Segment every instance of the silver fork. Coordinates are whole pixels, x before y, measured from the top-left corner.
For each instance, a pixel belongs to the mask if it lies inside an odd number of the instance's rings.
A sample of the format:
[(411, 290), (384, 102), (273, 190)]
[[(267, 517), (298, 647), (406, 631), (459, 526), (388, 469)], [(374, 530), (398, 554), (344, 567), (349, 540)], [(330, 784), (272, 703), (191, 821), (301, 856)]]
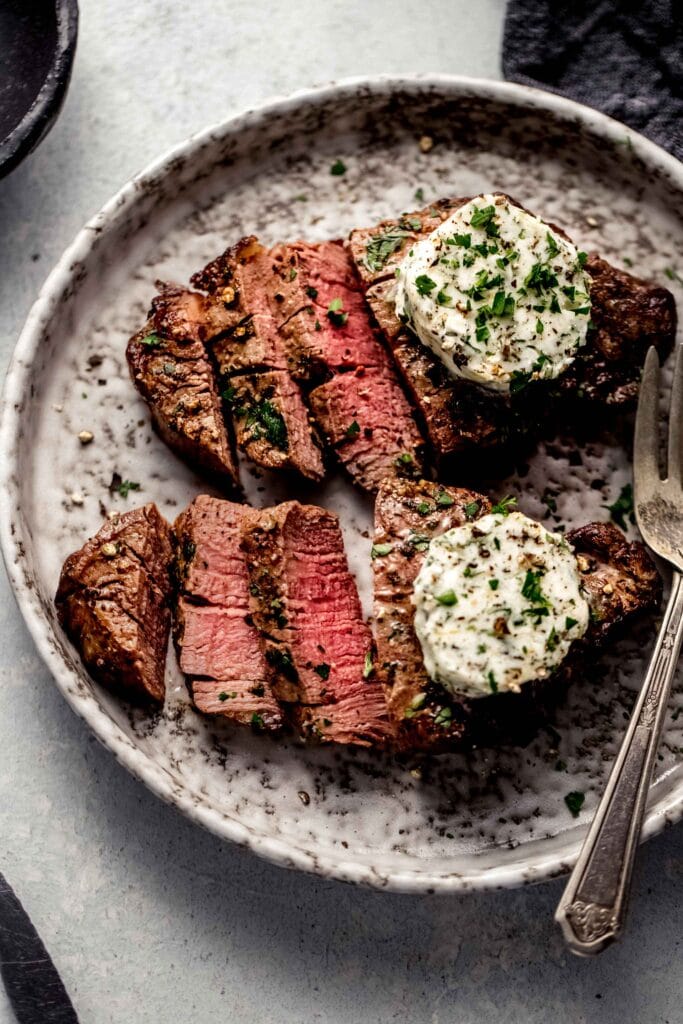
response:
[(647, 545), (673, 567), (670, 595), (649, 667), (626, 733), (601, 800), (555, 915), (571, 951), (581, 955), (597, 954), (621, 935), (625, 920), (633, 866), (672, 681), (683, 637), (683, 347), (678, 349), (670, 404), (667, 479), (660, 479), (658, 431), (659, 361), (655, 348), (649, 350), (645, 363), (639, 397), (634, 440), (634, 504), (638, 526)]

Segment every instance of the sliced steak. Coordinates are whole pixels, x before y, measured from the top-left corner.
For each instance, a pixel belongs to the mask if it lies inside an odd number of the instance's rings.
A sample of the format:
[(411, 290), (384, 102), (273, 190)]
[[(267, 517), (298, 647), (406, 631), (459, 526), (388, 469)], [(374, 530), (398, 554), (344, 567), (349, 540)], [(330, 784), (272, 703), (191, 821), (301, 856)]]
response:
[(422, 469), (423, 443), (403, 392), (387, 373), (373, 369), (336, 375), (312, 391), (309, 397), (312, 411), (339, 460), (356, 484), (365, 490), (375, 493), (386, 476), (420, 477)]
[(164, 675), (171, 615), (169, 606), (171, 591), (169, 568), (172, 553), (169, 527), (153, 503), (112, 518), (78, 551), (68, 557), (63, 566), (55, 601), (60, 622), (78, 650), (87, 669), (97, 681), (137, 702), (162, 704), (165, 692)]
[(390, 732), (383, 692), (374, 675), (371, 633), (363, 617), (354, 579), (348, 570), (338, 518), (324, 509), (290, 502), (254, 513), (245, 524), (243, 543), (251, 570), (252, 615), (265, 638), (273, 688), (281, 699), (292, 703), (292, 715), (302, 735), (326, 742), (362, 745), (383, 744)]
[(250, 617), (249, 575), (245, 558), (240, 546), (242, 525), (249, 512), (248, 507), (202, 495), (196, 498), (174, 523), (178, 593), (174, 634), (181, 669), (187, 677), (191, 696), (198, 710), (270, 731), (277, 730), (282, 724), (282, 712), (270, 686), (264, 652), (258, 632)]
[[(370, 317), (361, 286), (348, 251), (341, 242), (282, 244), (266, 251), (252, 236), (218, 258), (193, 279), (194, 284), (232, 301), (236, 327), (216, 339), (212, 351), (229, 392), (240, 386), (236, 376), (247, 373), (253, 390), (256, 374), (271, 374), (268, 387), (285, 389), (287, 370), (310, 397), (311, 407), (319, 428), (349, 474), (363, 489), (375, 490), (383, 477), (395, 471), (396, 460), (408, 452), (417, 470), (422, 467), (423, 443), (409, 403), (401, 388), (388, 353)], [(269, 466), (285, 466), (281, 450), (268, 448), (261, 435), (258, 450), (252, 445), (246, 449), (254, 460)], [(314, 463), (313, 454), (302, 450), (306, 433), (300, 428), (297, 448), (291, 446), (291, 460), (298, 453), (299, 470)], [(346, 444), (345, 429), (362, 420), (373, 430), (353, 445)], [(235, 417), (235, 428), (242, 447), (246, 439), (244, 426)], [(363, 378), (359, 385), (343, 379), (348, 372)], [(293, 403), (296, 385), (289, 384), (286, 400)], [(315, 472), (304, 472), (315, 479)]]
[(568, 682), (581, 657), (603, 645), (616, 629), (637, 614), (656, 606), (661, 596), (661, 580), (642, 544), (629, 544), (618, 529), (610, 524), (589, 524), (567, 534), (573, 544), (591, 608), (591, 626), (563, 667), (548, 681), (524, 685), (521, 693), (474, 700), (452, 698), (426, 676), (420, 645), (413, 628), (412, 588), (430, 538), (489, 511), (489, 500), (473, 492), (431, 484), (388, 481), (380, 490), (376, 506), (375, 561), (375, 635), (378, 668), (385, 691), (390, 717), (394, 720), (399, 746), (409, 749), (447, 749), (453, 746), (502, 742), (522, 722), (528, 731), (537, 709), (558, 685)]
[(436, 357), (395, 316), (393, 300), (394, 270), (411, 244), (431, 231), (469, 199), (442, 200), (423, 210), (351, 233), (348, 246), (367, 291), (368, 303), (394, 355), (395, 362), (415, 404), (438, 465), (446, 466), (450, 457), (494, 447), (524, 434), (536, 435), (542, 423), (553, 417), (565, 420), (569, 411), (565, 403), (592, 403), (591, 415), (601, 408), (630, 408), (636, 401), (642, 363), (648, 346), (654, 344), (662, 356), (670, 351), (675, 337), (676, 314), (673, 296), (665, 289), (615, 268), (593, 253), (585, 265), (593, 280), (591, 291), (593, 331), (570, 369), (553, 383), (530, 386), (509, 398), (491, 394), (467, 382), (452, 380)]
[(230, 437), (226, 430), (214, 374), (203, 337), (221, 328), (221, 310), (204, 296), (173, 287), (165, 287), (153, 302), (150, 317), (145, 327), (129, 341), (126, 354), (133, 382), (149, 407), (155, 427), (165, 442), (194, 469), (201, 469), (223, 486), (233, 491), (239, 487), (238, 471)]
[(291, 304), (298, 287), (273, 254), (260, 245), (254, 236), (249, 236), (225, 252), (192, 278), (193, 284), (207, 290), (213, 299), (228, 305), (233, 322), (231, 329), (215, 339), (211, 347), (231, 413), (238, 444), (252, 461), (268, 469), (292, 469), (313, 480), (321, 480), (325, 473), (317, 435), (312, 426), (301, 390), (290, 374), (294, 369), (286, 340), (278, 330), (282, 317), (281, 304)]

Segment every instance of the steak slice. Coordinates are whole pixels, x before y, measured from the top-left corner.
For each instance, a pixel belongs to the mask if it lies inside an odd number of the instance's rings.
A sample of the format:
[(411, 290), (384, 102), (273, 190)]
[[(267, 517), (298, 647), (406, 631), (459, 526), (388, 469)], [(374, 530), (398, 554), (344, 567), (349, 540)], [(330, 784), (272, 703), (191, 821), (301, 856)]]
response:
[(388, 480), (380, 488), (375, 507), (375, 532), (373, 549), (374, 591), (374, 635), (377, 653), (377, 670), (384, 689), (389, 715), (394, 724), (398, 746), (407, 749), (448, 748), (462, 742), (466, 735), (470, 713), (468, 704), (451, 699), (442, 688), (430, 682), (425, 672), (420, 644), (413, 629), (414, 609), (411, 602), (412, 588), (430, 539), (489, 511), (489, 500), (474, 491), (439, 486), (435, 483)]
[(126, 353), (133, 383), (149, 407), (155, 428), (168, 446), (194, 469), (201, 469), (229, 490), (239, 489), (238, 471), (231, 440), (226, 430), (214, 374), (203, 340), (213, 331), (221, 329), (224, 323), (219, 305), (196, 293), (164, 285), (160, 294), (153, 300), (151, 314), (146, 326), (129, 340)]
[(266, 656), (270, 667), (273, 689), (281, 699), (292, 703), (292, 716), (302, 735), (326, 742), (361, 745), (382, 744), (389, 738), (390, 728), (382, 689), (373, 674), (371, 633), (363, 618), (355, 582), (348, 570), (338, 518), (325, 509), (288, 502), (274, 508), (253, 512), (245, 524), (242, 543), (250, 564), (253, 619), (266, 640)]
[[(309, 402), (320, 429), (349, 475), (364, 489), (375, 490), (383, 477), (395, 471), (396, 460), (407, 452), (418, 471), (422, 463), (423, 443), (409, 403), (401, 388), (388, 353), (372, 323), (361, 286), (348, 251), (340, 241), (282, 244), (266, 251), (252, 235), (219, 257), (192, 279), (195, 285), (232, 300), (236, 326), (216, 339), (211, 349), (230, 394), (240, 387), (237, 374), (248, 374), (252, 391), (258, 375), (271, 374), (267, 387), (283, 391), (282, 402), (272, 401), (278, 408), (295, 403), (297, 385), (286, 385), (287, 371), (307, 393), (313, 387)], [(289, 446), (298, 469), (315, 480), (323, 474), (321, 464), (313, 471), (303, 469), (315, 464), (315, 453), (303, 450), (304, 439), (312, 428), (300, 412), (305, 408), (301, 399), (297, 445)], [(246, 448), (253, 460), (269, 466), (284, 466), (282, 451), (268, 449), (258, 428), (260, 445)], [(346, 429), (362, 419), (373, 430), (351, 447), (345, 436)], [(239, 445), (245, 447), (245, 426), (234, 418)], [(363, 377), (360, 385), (343, 379), (348, 372)]]
[(171, 593), (169, 570), (171, 547), (169, 527), (153, 503), (110, 519), (79, 551), (69, 556), (64, 563), (55, 600), (60, 623), (77, 648), (88, 671), (97, 681), (137, 702), (162, 704), (165, 693), (164, 675), (171, 616), (169, 605)]
[(282, 725), (282, 712), (270, 686), (264, 652), (259, 635), (250, 618), (249, 575), (244, 555), (240, 547), (242, 525), (250, 510), (244, 506), (201, 495), (179, 516), (174, 525), (178, 590), (174, 635), (181, 669), (186, 676), (193, 701), (198, 710), (209, 715), (217, 715), (272, 732)]
[(403, 392), (391, 376), (377, 369), (367, 370), (360, 369), (354, 373), (338, 374), (312, 391), (309, 397), (312, 411), (339, 460), (355, 483), (368, 492), (377, 491), (383, 479), (389, 476), (420, 477), (422, 468), (423, 443)]
[(593, 280), (591, 291), (593, 331), (569, 370), (553, 383), (534, 385), (509, 398), (485, 392), (469, 382), (452, 380), (436, 357), (396, 318), (393, 303), (394, 271), (410, 244), (429, 233), (469, 199), (442, 200), (428, 208), (351, 233), (348, 246), (367, 291), (368, 303), (394, 355), (394, 359), (416, 407), (438, 465), (445, 465), (452, 456), (496, 446), (524, 433), (536, 433), (543, 420), (568, 412), (557, 400), (592, 404), (592, 408), (631, 408), (636, 401), (642, 363), (649, 344), (654, 344), (662, 357), (671, 349), (677, 328), (674, 296), (666, 289), (615, 268), (595, 254), (589, 256), (586, 267)]
[(603, 645), (616, 629), (637, 614), (656, 606), (661, 596), (661, 580), (642, 544), (627, 542), (619, 530), (611, 524), (593, 523), (568, 533), (568, 540), (573, 544), (591, 610), (590, 629), (565, 664), (547, 681), (523, 685), (522, 692), (472, 700), (453, 698), (427, 677), (413, 623), (412, 588), (430, 538), (491, 510), (488, 500), (474, 492), (425, 483), (387, 481), (380, 490), (376, 506), (375, 560), (375, 634), (377, 665), (400, 746), (409, 749), (438, 750), (461, 746), (502, 742), (521, 721), (528, 729), (539, 704), (559, 685), (568, 682), (581, 657)]
[(292, 303), (297, 287), (275, 257), (250, 235), (219, 256), (191, 279), (194, 284), (207, 290), (213, 298), (228, 304), (233, 322), (231, 329), (215, 339), (211, 348), (231, 411), (238, 445), (252, 461), (268, 469), (292, 469), (317, 482), (324, 477), (324, 466), (318, 442), (300, 388), (290, 375), (292, 367), (287, 340), (277, 331), (281, 320), (280, 304)]

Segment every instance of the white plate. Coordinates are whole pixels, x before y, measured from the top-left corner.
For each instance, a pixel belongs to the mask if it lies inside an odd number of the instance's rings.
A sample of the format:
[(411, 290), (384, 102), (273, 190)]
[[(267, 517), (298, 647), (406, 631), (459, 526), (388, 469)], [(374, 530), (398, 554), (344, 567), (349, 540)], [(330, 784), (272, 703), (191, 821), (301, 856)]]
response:
[[(102, 501), (108, 510), (154, 499), (171, 519), (203, 485), (153, 435), (145, 409), (128, 380), (124, 351), (127, 338), (142, 320), (157, 277), (181, 280), (242, 234), (254, 231), (265, 240), (338, 237), (353, 228), (422, 204), (413, 197), (418, 186), (429, 199), (501, 189), (570, 231), (582, 249), (595, 247), (617, 263), (629, 258), (640, 273), (671, 285), (664, 268), (683, 265), (683, 167), (660, 149), (611, 120), (563, 99), (515, 85), (443, 77), (354, 81), (274, 102), (194, 137), (124, 187), (77, 237), (47, 281), (19, 340), (6, 383), (0, 489), (3, 551), (17, 599), (35, 642), (66, 698), (122, 763), (158, 794), (213, 831), (281, 864), (343, 879), (404, 891), (441, 891), (514, 885), (559, 874), (572, 863), (619, 741), (654, 627), (647, 622), (590, 672), (558, 712), (557, 734), (543, 734), (528, 748), (442, 757), (412, 772), (382, 754), (329, 749), (309, 750), (204, 720), (192, 711), (172, 657), (168, 663), (169, 698), (163, 715), (150, 721), (94, 686), (55, 621), (52, 600), (62, 559), (100, 526)], [(629, 473), (627, 457), (616, 443), (587, 445), (578, 467), (565, 442), (541, 447), (518, 485), (522, 507), (532, 515), (550, 514), (540, 499), (547, 485), (556, 488), (558, 513), (567, 524), (608, 517), (604, 505), (616, 498)], [(296, 495), (325, 503), (341, 512), (351, 559), (367, 598), (369, 504), (338, 477), (322, 489), (304, 488)], [(682, 721), (670, 717), (645, 829), (651, 836), (683, 811), (683, 769), (678, 763)], [(284, 496), (281, 484), (243, 472), (253, 502), (264, 504)], [(108, 494), (112, 472), (142, 484), (127, 500)], [(580, 821), (570, 815), (563, 798), (571, 789), (587, 793)], [(75, 437), (81, 429), (93, 430), (95, 441), (83, 448)], [(420, 135), (432, 135), (436, 145), (427, 155), (417, 145)], [(329, 174), (338, 156), (348, 168), (342, 177)]]

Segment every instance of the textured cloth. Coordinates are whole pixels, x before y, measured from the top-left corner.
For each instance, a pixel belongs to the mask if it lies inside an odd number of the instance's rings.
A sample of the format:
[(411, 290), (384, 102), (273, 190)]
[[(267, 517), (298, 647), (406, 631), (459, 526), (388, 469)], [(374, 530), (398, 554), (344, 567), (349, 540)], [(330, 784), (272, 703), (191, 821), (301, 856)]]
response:
[(503, 70), (506, 78), (529, 85), (549, 89), (599, 109), (644, 134), (683, 160), (683, 0), (647, 0), (643, 2), (572, 0), (509, 0), (503, 46)]

